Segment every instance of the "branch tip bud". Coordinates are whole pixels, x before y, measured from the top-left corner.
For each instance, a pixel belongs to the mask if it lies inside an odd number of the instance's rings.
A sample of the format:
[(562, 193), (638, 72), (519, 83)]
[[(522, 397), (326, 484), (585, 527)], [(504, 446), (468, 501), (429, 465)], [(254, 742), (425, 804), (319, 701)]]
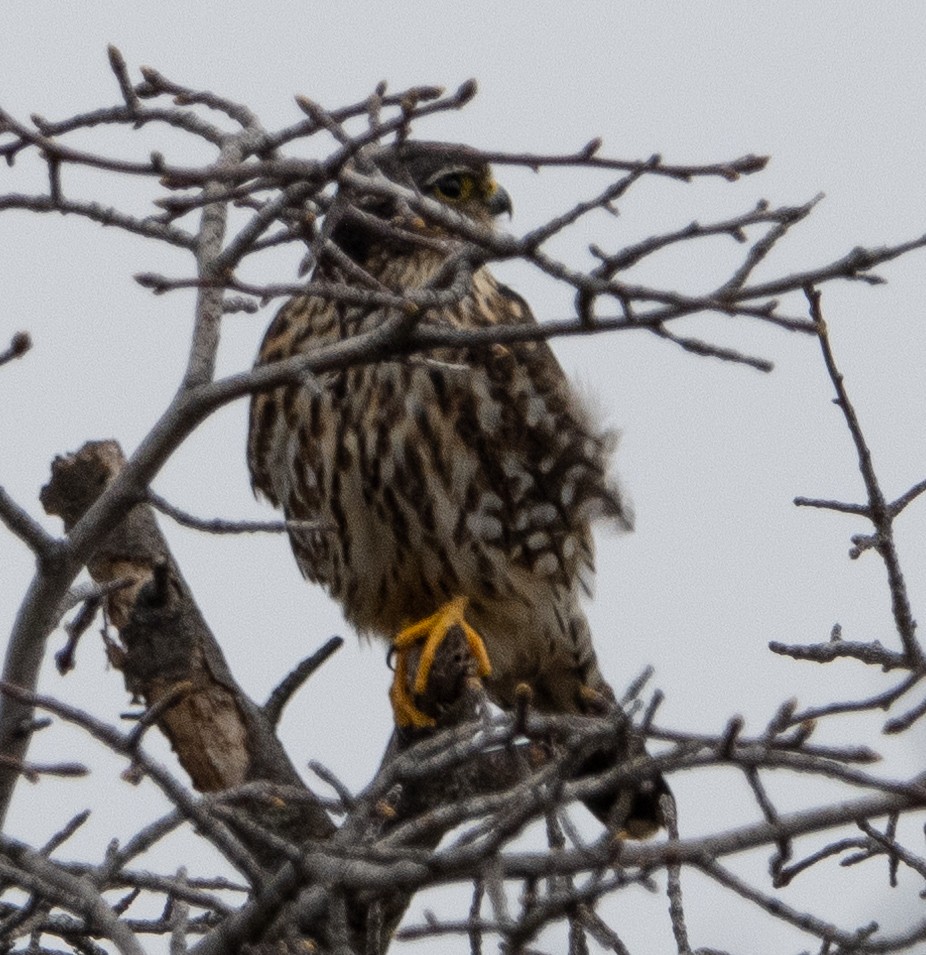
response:
[(457, 90), (455, 98), (460, 106), (470, 101), (476, 94), (478, 90), (478, 85), (476, 79), (472, 78), (464, 82)]

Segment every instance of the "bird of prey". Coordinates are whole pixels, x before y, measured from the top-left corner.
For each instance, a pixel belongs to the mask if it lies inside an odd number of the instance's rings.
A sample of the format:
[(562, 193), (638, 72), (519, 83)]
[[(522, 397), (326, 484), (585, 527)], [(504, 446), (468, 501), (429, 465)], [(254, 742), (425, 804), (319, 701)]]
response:
[[(318, 529), (291, 531), (291, 545), (303, 575), (324, 585), (359, 631), (391, 641), (396, 661), (391, 701), (398, 726), (425, 727), (434, 722), (418, 707), (438, 645), (455, 626), (461, 628), (490, 698), (503, 707), (514, 706), (519, 686), (526, 684), (538, 711), (581, 714), (615, 698), (599, 667), (580, 599), (590, 586), (593, 564), (592, 522), (599, 519), (629, 529), (629, 509), (608, 469), (613, 441), (592, 420), (544, 339), (488, 346), (446, 347), (339, 368), (252, 397), (247, 457), (254, 487), (294, 521), (317, 521)], [(428, 219), (426, 202), (410, 208), (408, 195), (433, 200), (468, 224), (492, 231), (497, 215), (511, 212), (511, 201), (478, 151), (466, 146), (408, 140), (380, 149), (368, 171), (392, 187), (358, 193), (343, 183), (328, 216), (337, 216), (314, 271), (313, 281), (396, 293), (449, 287), (448, 262), (465, 244), (453, 226)], [(379, 327), (395, 310), (308, 294), (285, 303), (266, 332), (256, 364), (269, 364)], [(477, 261), (460, 297), (420, 311), (418, 326), (465, 330), (537, 323), (527, 303)], [(666, 787), (658, 777), (633, 795), (622, 827), (632, 834), (648, 834), (659, 824), (658, 796)]]

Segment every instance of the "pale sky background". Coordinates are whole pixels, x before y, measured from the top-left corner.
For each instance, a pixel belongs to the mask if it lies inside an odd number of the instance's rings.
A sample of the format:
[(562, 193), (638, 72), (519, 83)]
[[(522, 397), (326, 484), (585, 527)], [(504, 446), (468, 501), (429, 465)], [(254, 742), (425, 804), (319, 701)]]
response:
[[(415, 83), (455, 85), (475, 76), (481, 91), (470, 107), (417, 126), (417, 134), (495, 149), (566, 152), (599, 135), (609, 156), (687, 163), (728, 160), (750, 152), (771, 154), (769, 170), (735, 184), (653, 181), (631, 191), (617, 219), (599, 214), (555, 249), (580, 264), (590, 240), (614, 249), (654, 232), (745, 211), (759, 199), (799, 205), (823, 190), (827, 197), (761, 269), (764, 277), (831, 261), (854, 246), (896, 243), (926, 232), (926, 59), (926, 10), (920, 2), (548, 2), (291, 2), (199, 4), (2, 0), (0, 7), (0, 106), (23, 120), (35, 112), (54, 119), (119, 101), (105, 46), (119, 45), (133, 74), (143, 63), (190, 87), (206, 87), (249, 104), (271, 129), (299, 118), (292, 94), (303, 93), (331, 108), (357, 101), (385, 78), (393, 90)], [(848, 561), (849, 536), (868, 529), (859, 519), (794, 508), (794, 495), (862, 499), (854, 454), (814, 340), (723, 318), (691, 320), (685, 330), (771, 358), (777, 369), (770, 375), (694, 357), (642, 334), (557, 341), (560, 360), (623, 435), (617, 465), (635, 505), (638, 529), (632, 536), (600, 538), (598, 594), (589, 612), (604, 670), (618, 688), (651, 663), (665, 696), (660, 724), (715, 733), (737, 712), (759, 732), (783, 699), (796, 695), (803, 705), (877, 692), (887, 679), (850, 662), (821, 669), (772, 656), (767, 643), (824, 641), (837, 620), (847, 638), (896, 644), (882, 567), (874, 556)], [(0, 216), (0, 345), (24, 328), (36, 343), (26, 359), (0, 369), (0, 482), (53, 532), (36, 499), (54, 456), (93, 438), (116, 437), (131, 452), (179, 384), (190, 334), (191, 295), (154, 297), (131, 280), (136, 271), (189, 275), (190, 263), (175, 251), (79, 220), (6, 213)], [(391, 729), (384, 647), (359, 644), (323, 592), (303, 583), (282, 537), (207, 537), (162, 521), (171, 546), (239, 681), (260, 701), (296, 661), (338, 632), (347, 644), (289, 707), (281, 730), (296, 764), (322, 760), (354, 789), (369, 780)], [(833, 285), (823, 296), (833, 342), (889, 498), (925, 477), (923, 253), (880, 270), (889, 286)], [(83, 807), (103, 805), (73, 844), (73, 854), (99, 859), (113, 834), (124, 838), (164, 808), (152, 786), (120, 782), (121, 766), (80, 733), (54, 728), (35, 740), (34, 758), (83, 759), (94, 768), (89, 780), (20, 786), (8, 832), (39, 843)], [(154, 482), (159, 494), (201, 516), (268, 517), (251, 495), (244, 462), (246, 404), (225, 409), (197, 431)], [(897, 903), (878, 862), (853, 871), (831, 867), (798, 880), (781, 898), (848, 926), (874, 918), (898, 928), (923, 915)], [(803, 945), (787, 927), (689, 877), (686, 883), (691, 944), (759, 955), (798, 952)], [(759, 817), (739, 776), (714, 772), (674, 779), (684, 835), (705, 834)], [(511, 231), (521, 233), (601, 188), (603, 178), (573, 171), (533, 173), (505, 167), (497, 175), (515, 199)], [(49, 664), (40, 688), (112, 720), (128, 705), (119, 675), (106, 669), (99, 638), (91, 631), (81, 645), (76, 672), (61, 680)], [(640, 277), (669, 289), (702, 290), (738, 262), (732, 241), (720, 241), (654, 262)], [(609, 912), (632, 953), (673, 952), (664, 896), (626, 896)], [(886, 752), (898, 774), (914, 772), (924, 734), (882, 741), (878, 716), (835, 722), (821, 739), (863, 739)], [(32, 572), (32, 555), (4, 533), (0, 537), (0, 633), (7, 632)], [(926, 504), (918, 503), (900, 521), (897, 532), (915, 612), (924, 600)], [(273, 310), (226, 320), (221, 372), (248, 368)], [(76, 142), (137, 158), (160, 146), (174, 161), (199, 161), (177, 138), (97, 131)], [(64, 171), (64, 190), (141, 212), (139, 182)], [(572, 297), (523, 267), (503, 271), (542, 319), (565, 316)], [(782, 810), (818, 805), (832, 790), (784, 776), (767, 780)], [(0, 170), (0, 192), (44, 189), (42, 169), (25, 160)], [(149, 867), (212, 869), (211, 858), (185, 859), (187, 841), (154, 852)], [(260, 273), (267, 280), (291, 281), (299, 252), (291, 250)], [(736, 861), (737, 870), (763, 881), (767, 861), (761, 856)], [(461, 906), (443, 892), (428, 903), (446, 917)], [(465, 951), (465, 942), (449, 942), (440, 951)]]

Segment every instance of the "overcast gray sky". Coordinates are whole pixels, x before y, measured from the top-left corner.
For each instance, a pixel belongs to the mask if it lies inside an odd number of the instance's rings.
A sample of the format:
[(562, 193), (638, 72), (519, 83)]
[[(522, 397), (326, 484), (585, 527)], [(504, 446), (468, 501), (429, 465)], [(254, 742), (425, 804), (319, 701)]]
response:
[[(454, 85), (477, 77), (480, 94), (462, 113), (439, 115), (416, 133), (495, 149), (567, 152), (600, 135), (607, 155), (688, 163), (727, 160), (749, 152), (771, 154), (768, 171), (736, 183), (652, 183), (632, 192), (617, 219), (601, 215), (556, 248), (581, 263), (589, 240), (615, 247), (654, 232), (748, 209), (760, 198), (797, 205), (824, 191), (827, 198), (763, 268), (765, 276), (826, 262), (859, 245), (889, 244), (926, 232), (923, 162), (926, 151), (926, 9), (918, 2), (552, 2), (254, 3), (190, 4), (3, 0), (0, 16), (0, 106), (22, 119), (35, 112), (54, 119), (118, 100), (105, 46), (119, 45), (134, 75), (143, 63), (188, 86), (210, 88), (248, 104), (270, 128), (296, 119), (295, 92), (333, 108), (366, 96), (378, 81)], [(619, 688), (650, 663), (665, 694), (662, 723), (715, 732), (736, 712), (756, 731), (789, 695), (807, 703), (879, 689), (879, 677), (850, 664), (818, 670), (770, 655), (768, 640), (819, 641), (838, 620), (848, 639), (894, 641), (882, 569), (873, 557), (848, 561), (849, 535), (867, 529), (854, 519), (793, 508), (795, 494), (860, 500), (862, 483), (814, 341), (718, 318), (692, 320), (689, 330), (774, 360), (772, 375), (694, 357), (643, 335), (557, 341), (558, 356), (622, 435), (618, 464), (638, 514), (635, 534), (599, 540), (599, 592), (589, 611), (605, 673)], [(26, 359), (0, 370), (0, 482), (35, 515), (51, 458), (92, 438), (116, 437), (131, 451), (179, 385), (190, 330), (191, 296), (154, 297), (130, 279), (139, 271), (189, 272), (181, 255), (75, 220), (5, 213), (0, 221), (0, 343), (25, 328), (36, 344)], [(297, 763), (320, 758), (354, 788), (369, 780), (390, 729), (384, 649), (359, 644), (325, 595), (302, 582), (284, 540), (205, 537), (164, 522), (172, 547), (236, 674), (260, 700), (297, 659), (337, 632), (348, 642), (288, 711), (282, 732)], [(881, 270), (890, 285), (833, 287), (823, 297), (834, 344), (890, 497), (925, 476), (923, 368), (926, 345), (922, 254)], [(107, 756), (77, 734), (55, 730), (39, 736), (36, 757), (86, 756), (95, 774), (88, 780), (20, 788), (9, 831), (38, 842), (104, 788), (119, 817), (93, 819), (77, 845), (93, 856), (159, 810), (150, 786), (131, 791)], [(245, 404), (239, 403), (203, 425), (157, 479), (156, 489), (174, 503), (204, 516), (259, 517), (269, 513), (251, 497), (244, 461)], [(689, 918), (693, 944), (772, 955), (798, 945), (786, 929), (743, 905), (717, 908), (711, 891), (692, 884)], [(601, 178), (574, 172), (533, 173), (505, 168), (498, 176), (515, 200), (511, 229), (518, 234), (600, 188)], [(716, 774), (677, 782), (684, 833), (706, 832), (756, 817), (741, 780)], [(105, 670), (102, 651), (92, 636), (80, 650), (77, 672), (62, 680), (49, 667), (41, 688), (111, 718), (127, 705), (118, 674)], [(866, 872), (838, 872), (846, 891), (823, 893), (818, 911), (838, 921), (906, 920), (885, 889), (865, 890)], [(731, 258), (727, 242), (651, 265), (646, 280), (682, 290), (703, 290)], [(0, 632), (7, 631), (32, 571), (31, 554), (10, 536), (0, 536)], [(664, 898), (658, 897), (623, 915), (621, 932), (633, 952), (670, 950)], [(223, 373), (249, 366), (271, 312), (228, 318), (220, 359)], [(898, 530), (915, 612), (924, 596), (926, 504), (907, 513)], [(524, 268), (508, 268), (504, 277), (528, 298), (540, 319), (566, 316), (571, 297)], [(137, 183), (66, 173), (64, 189), (138, 209)], [(147, 130), (134, 138), (98, 131), (79, 143), (141, 157), (162, 142)], [(1, 191), (41, 189), (42, 170), (27, 161), (0, 170)], [(806, 789), (784, 778), (771, 787), (785, 809), (812, 804)], [(885, 743), (890, 759), (914, 759), (913, 739)], [(274, 280), (291, 280), (297, 255), (275, 259)], [(870, 717), (844, 726), (871, 735), (879, 723)], [(189, 160), (175, 137), (164, 148), (172, 158)], [(739, 866), (762, 877), (762, 858)], [(784, 898), (800, 906), (801, 880)], [(643, 911), (659, 921), (656, 942)]]

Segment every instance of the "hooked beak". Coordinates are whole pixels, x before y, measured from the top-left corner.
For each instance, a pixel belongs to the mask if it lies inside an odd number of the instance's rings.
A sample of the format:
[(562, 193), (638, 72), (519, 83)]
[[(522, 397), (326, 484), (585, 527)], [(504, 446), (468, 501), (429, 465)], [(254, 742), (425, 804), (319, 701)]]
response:
[(492, 216), (498, 216), (506, 212), (511, 217), (513, 210), (512, 202), (510, 196), (506, 190), (501, 186), (497, 186), (488, 200), (487, 206)]

